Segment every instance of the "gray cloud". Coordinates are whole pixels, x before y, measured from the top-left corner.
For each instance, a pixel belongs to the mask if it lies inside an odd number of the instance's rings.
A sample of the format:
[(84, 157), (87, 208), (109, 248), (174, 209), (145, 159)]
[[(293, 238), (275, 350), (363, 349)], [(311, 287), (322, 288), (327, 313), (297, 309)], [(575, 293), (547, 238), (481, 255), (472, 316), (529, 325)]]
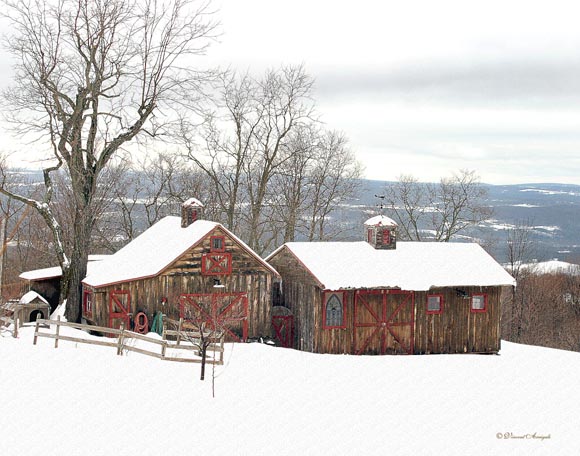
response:
[(431, 61), (417, 62), (396, 68), (325, 68), (317, 74), (317, 91), (321, 99), (332, 101), (361, 97), (368, 97), (455, 105), (459, 104), (500, 105), (531, 107), (536, 106), (540, 108), (549, 106), (562, 107), (569, 106), (575, 108), (580, 98), (580, 58), (566, 60), (524, 61), (464, 61), (460, 62), (446, 61)]

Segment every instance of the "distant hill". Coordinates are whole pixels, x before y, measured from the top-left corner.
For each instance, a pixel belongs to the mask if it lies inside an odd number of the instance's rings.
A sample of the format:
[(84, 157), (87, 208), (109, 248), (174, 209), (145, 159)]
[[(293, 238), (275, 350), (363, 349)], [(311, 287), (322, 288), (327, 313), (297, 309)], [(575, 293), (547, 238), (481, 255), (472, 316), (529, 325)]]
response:
[[(505, 261), (505, 251), (506, 229), (527, 219), (533, 227), (533, 238), (536, 244), (536, 259), (541, 261), (555, 259), (570, 261), (576, 263), (580, 262), (580, 185), (547, 183), (545, 184), (485, 185), (488, 191), (488, 204), (493, 210), (493, 216), (478, 227), (469, 229), (465, 234), (468, 239), (479, 240), (486, 245), (498, 260)], [(363, 184), (363, 191), (360, 199), (352, 203), (353, 208), (364, 206), (375, 209), (378, 200), (374, 195), (382, 193), (388, 182), (365, 180)]]
[[(488, 191), (488, 204), (493, 210), (493, 216), (480, 226), (467, 230), (459, 240), (480, 242), (501, 262), (505, 262), (506, 229), (527, 219), (534, 227), (533, 236), (536, 245), (535, 260), (543, 261), (556, 259), (580, 264), (580, 185), (548, 183), (538, 184), (494, 185), (485, 185)], [(360, 196), (342, 206), (334, 216), (341, 229), (340, 240), (361, 240), (363, 235), (362, 223), (370, 215), (377, 212), (379, 200), (374, 196), (383, 193), (388, 181), (362, 180)], [(42, 182), (42, 173), (37, 170), (22, 170), (18, 173), (27, 174), (29, 182)]]

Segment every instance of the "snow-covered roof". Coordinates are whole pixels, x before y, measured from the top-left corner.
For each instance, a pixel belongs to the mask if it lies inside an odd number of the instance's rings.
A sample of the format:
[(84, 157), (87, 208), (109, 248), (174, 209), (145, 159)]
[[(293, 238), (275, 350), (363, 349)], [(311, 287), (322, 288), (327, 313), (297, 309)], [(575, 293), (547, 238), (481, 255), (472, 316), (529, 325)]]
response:
[(388, 288), (397, 288), (414, 291), (424, 291), (438, 287), (515, 285), (514, 279), (486, 252), (479, 245), (471, 243), (409, 242), (398, 242), (395, 250), (376, 249), (366, 242), (356, 242), (291, 242), (285, 244), (270, 255), (266, 260), (270, 259), (285, 247), (304, 265), (325, 289)]
[[(19, 276), (22, 279), (31, 281), (36, 280), (43, 280), (53, 278), (57, 278), (62, 276), (62, 271), (60, 266), (53, 267), (40, 269), (22, 272)], [(112, 255), (89, 255), (89, 261), (87, 265), (88, 273), (90, 273), (93, 267), (95, 262), (101, 261), (111, 256)]]
[(95, 265), (82, 282), (90, 286), (97, 287), (143, 278), (153, 277), (157, 275), (189, 249), (200, 241), (214, 228), (219, 227), (223, 230), (267, 268), (277, 275), (279, 274), (243, 242), (219, 223), (202, 220), (196, 221), (185, 228), (181, 228), (181, 217), (167, 216), (155, 224), (116, 253), (105, 260)]
[(397, 226), (397, 223), (392, 219), (386, 216), (382, 215), (377, 215), (365, 221), (364, 225), (367, 226)]
[(31, 303), (34, 299), (39, 299), (43, 302), (48, 305), (48, 303), (45, 298), (44, 298), (39, 294), (36, 292), (31, 290), (26, 293), (20, 298), (19, 303), (20, 304), (27, 304)]

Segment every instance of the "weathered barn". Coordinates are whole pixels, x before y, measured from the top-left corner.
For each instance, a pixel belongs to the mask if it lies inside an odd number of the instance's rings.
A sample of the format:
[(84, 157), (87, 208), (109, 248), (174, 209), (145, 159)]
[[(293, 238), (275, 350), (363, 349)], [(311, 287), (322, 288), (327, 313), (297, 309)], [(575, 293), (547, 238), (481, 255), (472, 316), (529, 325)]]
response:
[(467, 352), (494, 353), (500, 349), (500, 323), (502, 291), (515, 284), (513, 278), (476, 243), (396, 242), (396, 223), (387, 217), (377, 216), (365, 222), (365, 242), (292, 242), (284, 244), (266, 259), (282, 276), (282, 302), (290, 311), (284, 316), (286, 325), (294, 324), (293, 330), (280, 324), (279, 333), (293, 333), (292, 347), (318, 353), (386, 354), (463, 353)]
[(249, 337), (268, 336), (271, 332), (271, 315), (272, 285), (279, 277), (275, 269), (264, 261), (243, 242), (219, 223), (201, 220), (203, 207), (196, 199), (190, 199), (182, 206), (182, 218), (169, 216), (162, 219), (118, 252), (98, 264), (83, 281), (83, 316), (87, 321), (100, 326), (119, 327), (122, 321), (128, 327), (137, 314), (143, 312), (150, 322), (158, 310), (175, 320), (180, 318), (217, 325), (226, 329), (230, 340), (244, 340)]

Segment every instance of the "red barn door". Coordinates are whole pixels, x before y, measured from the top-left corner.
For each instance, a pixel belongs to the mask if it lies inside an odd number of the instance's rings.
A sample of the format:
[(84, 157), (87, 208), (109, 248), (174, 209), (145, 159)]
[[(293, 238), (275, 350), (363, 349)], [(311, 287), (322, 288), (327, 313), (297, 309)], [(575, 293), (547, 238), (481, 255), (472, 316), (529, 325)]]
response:
[(111, 291), (109, 297), (109, 328), (120, 329), (121, 322), (125, 322), (125, 329), (130, 329), (131, 303), (131, 299), (130, 292), (126, 290), (118, 290), (114, 291)]
[(413, 354), (414, 293), (398, 290), (369, 290), (355, 292), (354, 317), (354, 342), (355, 354)]
[(204, 323), (207, 329), (217, 329), (226, 333), (226, 340), (239, 342), (247, 340), (248, 334), (248, 304), (247, 293), (214, 293), (210, 294), (183, 294), (179, 296), (180, 310), (180, 317), (197, 325)]
[(274, 334), (275, 338), (282, 347), (287, 348), (291, 348), (293, 345), (293, 315), (279, 315), (272, 317), (272, 325), (274, 330)]

